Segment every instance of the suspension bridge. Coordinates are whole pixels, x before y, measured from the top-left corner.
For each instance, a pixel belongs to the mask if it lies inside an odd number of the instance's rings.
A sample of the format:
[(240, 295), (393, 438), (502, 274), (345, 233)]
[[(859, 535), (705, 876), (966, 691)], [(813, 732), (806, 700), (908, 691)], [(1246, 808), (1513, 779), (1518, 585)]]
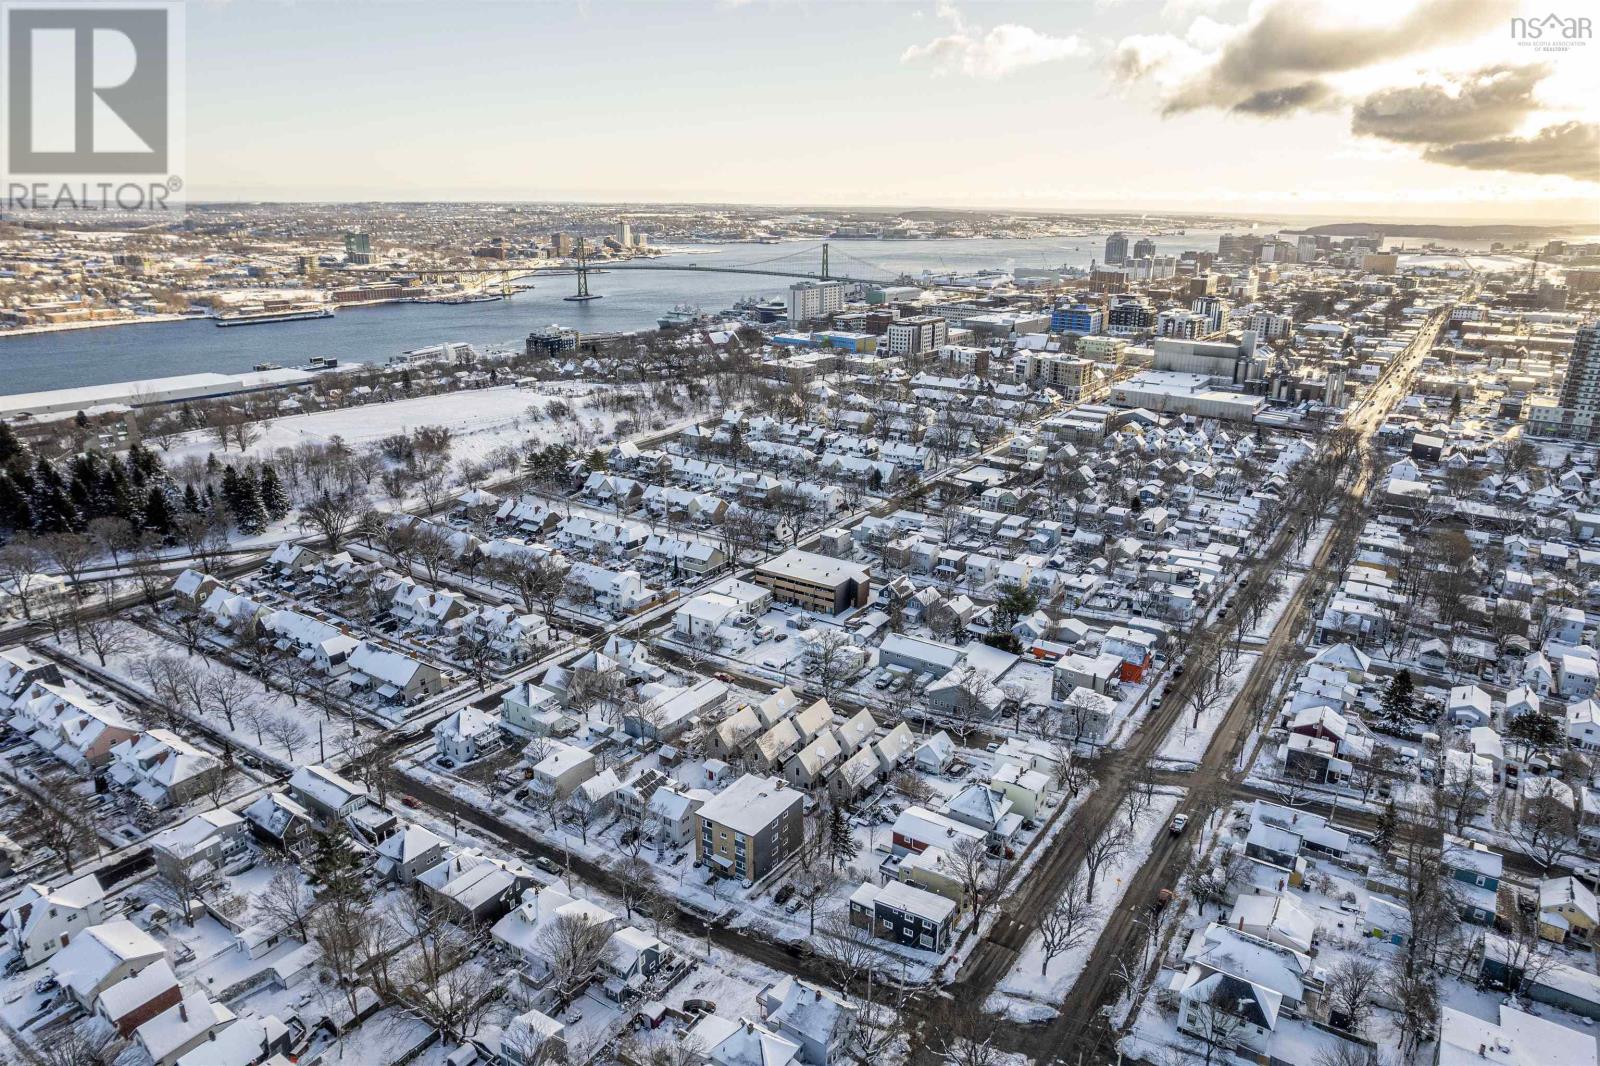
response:
[[(586, 257), (581, 239), (576, 262), (534, 266), (521, 266), (486, 264), (469, 267), (440, 267), (413, 266), (409, 269), (425, 278), (464, 275), (503, 274), (508, 282), (521, 278), (543, 276), (575, 276), (577, 280), (576, 294), (566, 299), (577, 300), (599, 299), (601, 294), (590, 293), (590, 275), (629, 270), (666, 271), (747, 275), (870, 285), (913, 285), (925, 288), (934, 287), (962, 292), (986, 293), (990, 290), (941, 284), (903, 274), (891, 277), (887, 271), (874, 276), (835, 273), (830, 269), (830, 245), (825, 242), (820, 245), (820, 263), (818, 269), (806, 270), (801, 257), (818, 254), (818, 246), (807, 246), (763, 260), (726, 265), (686, 262), (666, 263), (653, 259), (632, 259), (595, 263)], [(884, 269), (858, 257), (838, 253), (852, 265), (878, 271)], [(381, 268), (391, 273), (393, 268)]]

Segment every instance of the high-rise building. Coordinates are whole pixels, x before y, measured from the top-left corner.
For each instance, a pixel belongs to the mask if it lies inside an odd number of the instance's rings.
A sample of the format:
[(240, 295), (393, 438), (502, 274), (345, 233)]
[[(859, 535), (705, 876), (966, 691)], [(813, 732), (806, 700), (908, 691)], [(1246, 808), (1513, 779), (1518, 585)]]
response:
[(801, 281), (790, 286), (788, 297), (788, 321), (791, 326), (824, 318), (845, 306), (845, 283), (838, 281)]
[(1128, 258), (1129, 243), (1127, 238), (1122, 232), (1116, 232), (1108, 237), (1105, 244), (1105, 262), (1109, 265), (1120, 265)]
[(1133, 244), (1132, 257), (1137, 259), (1154, 258), (1156, 251), (1156, 245), (1153, 239), (1146, 237), (1140, 239)]
[(346, 232), (344, 236), (345, 262), (352, 265), (370, 265), (375, 261), (371, 245), (370, 235), (364, 232)]
[(1293, 333), (1293, 320), (1290, 315), (1266, 311), (1257, 311), (1250, 316), (1248, 328), (1253, 331), (1261, 338), (1269, 340), (1287, 339)]
[(1113, 304), (1109, 312), (1107, 332), (1121, 336), (1135, 335), (1152, 329), (1155, 324), (1156, 311), (1141, 298), (1135, 296), (1113, 297)]
[(559, 258), (571, 257), (576, 252), (576, 240), (573, 235), (563, 232), (552, 233), (550, 241), (552, 256)]
[(1228, 320), (1229, 308), (1228, 301), (1216, 296), (1202, 296), (1192, 301), (1191, 310), (1205, 319), (1206, 324), (1205, 331), (1209, 333), (1217, 333), (1225, 329)]
[(1049, 329), (1053, 333), (1095, 334), (1102, 331), (1105, 323), (1104, 314), (1099, 307), (1086, 304), (1060, 305), (1052, 310)]
[(318, 269), (318, 259), (316, 255), (308, 254), (303, 254), (296, 257), (296, 273), (301, 276), (312, 276), (316, 274)]
[(615, 239), (622, 248), (627, 249), (633, 247), (633, 241), (630, 223), (625, 220), (620, 220), (616, 223), (615, 234)]
[(1241, 257), (1244, 251), (1241, 238), (1233, 233), (1220, 235), (1217, 256), (1224, 259)]
[(1560, 397), (1563, 421), (1571, 424), (1571, 436), (1592, 441), (1600, 439), (1600, 317), (1590, 321), (1576, 331)]
[(889, 355), (915, 355), (935, 351), (947, 342), (947, 324), (944, 318), (931, 315), (922, 315), (901, 319), (889, 325), (886, 336)]

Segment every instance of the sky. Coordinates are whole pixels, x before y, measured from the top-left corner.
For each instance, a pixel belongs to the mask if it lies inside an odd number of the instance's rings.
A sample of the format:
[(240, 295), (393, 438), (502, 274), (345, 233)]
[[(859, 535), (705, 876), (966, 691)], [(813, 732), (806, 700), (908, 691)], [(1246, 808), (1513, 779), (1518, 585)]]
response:
[(192, 0), (186, 11), (187, 185), (191, 200), (555, 200), (1169, 211), (1482, 221), (1600, 222), (1600, 40), (1549, 52), (1512, 36), (1514, 16), (1593, 13), (1587, 0), (1551, 0), (1524, 11), (1522, 0), (1068, 0), (1022, 3), (752, 0), (532, 2), (304, 0)]

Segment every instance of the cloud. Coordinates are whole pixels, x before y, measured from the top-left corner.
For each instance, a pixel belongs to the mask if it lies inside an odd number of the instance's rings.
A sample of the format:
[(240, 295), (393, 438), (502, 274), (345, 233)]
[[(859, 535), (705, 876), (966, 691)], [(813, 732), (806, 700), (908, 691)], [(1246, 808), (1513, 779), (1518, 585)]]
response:
[(1443, 85), (1386, 89), (1368, 96), (1357, 104), (1352, 113), (1352, 133), (1405, 143), (1437, 145), (1482, 140), (1511, 133), (1539, 106), (1533, 91), (1550, 70), (1543, 64), (1531, 64), (1523, 66), (1502, 65), (1483, 69)]
[(1531, 137), (1509, 136), (1459, 143), (1434, 145), (1425, 151), (1423, 157), (1427, 161), (1478, 170), (1494, 170), (1543, 175), (1562, 175), (1579, 180), (1600, 183), (1600, 124), (1572, 121), (1544, 128)]
[(1124, 81), (1153, 80), (1163, 92), (1163, 112), (1169, 114), (1211, 108), (1272, 115), (1325, 104), (1331, 94), (1309, 88), (1332, 75), (1348, 72), (1474, 37), (1491, 26), (1501, 24), (1512, 10), (1512, 0), (1420, 0), (1398, 15), (1388, 8), (1360, 22), (1361, 9), (1334, 8), (1308, 0), (1278, 0), (1259, 6), (1252, 21), (1228, 28), (1208, 18), (1197, 19), (1184, 38), (1169, 34), (1125, 37), (1113, 50), (1109, 69)]
[(951, 23), (952, 32), (921, 45), (911, 45), (899, 57), (902, 65), (930, 61), (936, 73), (943, 75), (954, 74), (985, 80), (997, 80), (1024, 68), (1080, 55), (1088, 49), (1077, 35), (1058, 37), (1042, 33), (1026, 26), (1010, 23), (994, 26), (986, 31), (968, 24), (952, 5), (940, 5), (939, 16)]
[(1312, 80), (1296, 85), (1260, 90), (1233, 104), (1230, 108), (1232, 112), (1263, 117), (1273, 117), (1336, 102), (1332, 89), (1323, 82)]
[[(1124, 36), (1105, 59), (1113, 80), (1154, 87), (1164, 116), (1208, 109), (1261, 118), (1285, 117), (1302, 111), (1341, 109), (1351, 102), (1351, 133), (1420, 149), (1426, 161), (1470, 169), (1564, 176), (1600, 182), (1600, 126), (1583, 120), (1550, 124), (1565, 116), (1558, 101), (1541, 99), (1540, 85), (1554, 74), (1547, 64), (1502, 64), (1450, 75), (1437, 71), (1458, 46), (1477, 40), (1511, 16), (1515, 0), (1416, 0), (1403, 10), (1332, 6), (1330, 0), (1257, 0), (1248, 18), (1232, 27), (1205, 16), (1195, 18), (1185, 33)], [(1415, 84), (1379, 88), (1412, 64), (1424, 68)], [(1542, 118), (1545, 124), (1534, 134), (1525, 133)]]

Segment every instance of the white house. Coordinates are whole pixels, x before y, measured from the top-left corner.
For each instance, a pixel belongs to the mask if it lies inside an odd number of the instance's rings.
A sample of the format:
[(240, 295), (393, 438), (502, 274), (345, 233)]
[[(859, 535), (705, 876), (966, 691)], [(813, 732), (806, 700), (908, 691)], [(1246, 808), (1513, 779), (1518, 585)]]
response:
[(74, 935), (103, 921), (107, 910), (104, 890), (95, 876), (89, 873), (55, 889), (43, 884), (27, 884), (8, 904), (0, 920), (8, 944), (29, 967), (50, 957), (69, 943)]
[(458, 710), (437, 724), (433, 731), (439, 756), (450, 759), (458, 765), (474, 761), (499, 748), (503, 738), (499, 715), (469, 705)]

